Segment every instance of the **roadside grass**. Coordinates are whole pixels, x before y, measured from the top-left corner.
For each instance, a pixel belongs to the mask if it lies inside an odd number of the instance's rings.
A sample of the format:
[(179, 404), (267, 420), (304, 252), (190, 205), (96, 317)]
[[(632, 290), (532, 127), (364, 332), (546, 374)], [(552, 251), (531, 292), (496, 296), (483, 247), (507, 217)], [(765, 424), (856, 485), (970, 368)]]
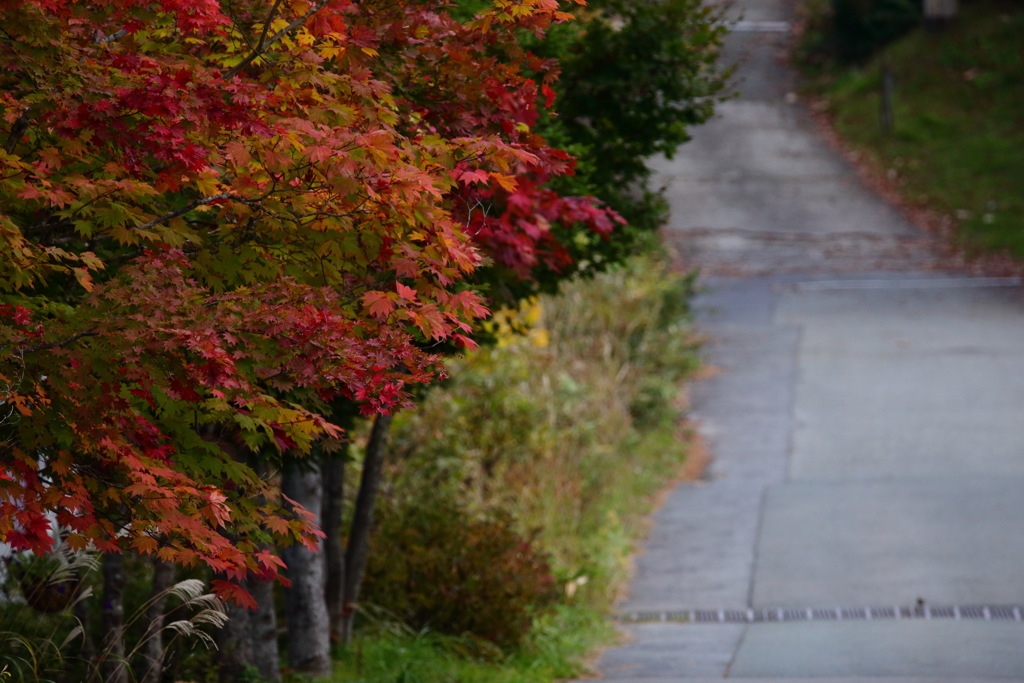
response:
[[(340, 653), (334, 681), (362, 681), (539, 683), (586, 674), (586, 657), (617, 636), (606, 617), (628, 575), (628, 559), (654, 505), (656, 493), (681, 475), (687, 448), (682, 383), (700, 367), (688, 309), (693, 280), (675, 274), (661, 253), (639, 258), (612, 272), (569, 284), (560, 294), (496, 316), (498, 343), (452, 363), (449, 385), (428, 395), (418, 408), (395, 425), (394, 457), (381, 505), (425, 496), (458, 496), (468, 517), (503, 512), (549, 559), (561, 597), (554, 609), (536, 615), (521, 646), (502, 651), (479, 637), (414, 630), (386, 618), (366, 619), (354, 644)], [(386, 561), (388, 538), (377, 537), (374, 550)]]
[[(994, 1), (965, 4), (955, 22), (941, 31), (918, 30), (888, 47), (862, 67), (827, 67), (818, 89), (826, 98), (838, 134), (900, 185), (902, 194), (910, 204), (936, 209), (954, 220), (958, 243), (968, 251), (1005, 251), (1018, 258), (1024, 257), (1024, 108), (1021, 97), (1024, 92), (1024, 52), (1020, 38), (1024, 33), (1024, 9), (1017, 3)], [(882, 130), (880, 112), (881, 70), (886, 64), (893, 75), (893, 128), (888, 134)]]
[(584, 671), (583, 660), (596, 645), (612, 641), (616, 633), (604, 614), (590, 607), (578, 605), (561, 605), (553, 613), (538, 619), (525, 645), (518, 651), (507, 654), (496, 653), (474, 638), (441, 634), (431, 631), (413, 632), (397, 624), (378, 625), (363, 632), (336, 660), (335, 681), (357, 681), (366, 683), (543, 683), (572, 677)]

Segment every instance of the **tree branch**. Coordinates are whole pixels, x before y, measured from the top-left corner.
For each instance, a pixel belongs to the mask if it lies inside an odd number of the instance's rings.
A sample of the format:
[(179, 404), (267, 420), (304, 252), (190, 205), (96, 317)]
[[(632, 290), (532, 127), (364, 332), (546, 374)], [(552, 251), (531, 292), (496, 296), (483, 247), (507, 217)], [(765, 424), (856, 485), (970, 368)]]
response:
[(154, 219), (136, 228), (138, 230), (146, 230), (181, 216), (197, 208), (211, 203), (216, 201), (232, 199), (242, 201), (228, 193), (222, 193), (198, 199), (190, 203), (179, 209)]
[(104, 44), (114, 42), (127, 35), (127, 29), (120, 29), (114, 33), (107, 36), (101, 38), (97, 36), (95, 40), (95, 44)]
[(29, 347), (19, 347), (19, 352), (23, 354), (28, 353), (33, 353), (54, 348), (58, 348), (66, 346), (82, 338), (96, 335), (96, 326), (90, 328), (58, 342), (47, 343)]
[(282, 0), (276, 0), (263, 27), (259, 40), (255, 49), (260, 51), (266, 47), (266, 41), (269, 30), (280, 6)]
[(26, 112), (22, 113), (14, 123), (3, 146), (4, 151), (9, 154), (13, 153), (16, 146), (21, 137), (29, 126), (30, 120)]
[(303, 15), (297, 18), (287, 26), (276, 33), (268, 39), (266, 38), (276, 10), (282, 1), (277, 0), (264, 26), (260, 41), (256, 48), (241, 62), (224, 73), (223, 80), (230, 80), (266, 52), (267, 49), (289, 33), (302, 26), (315, 14), (325, 7), (332, 0), (321, 0), (315, 4)]

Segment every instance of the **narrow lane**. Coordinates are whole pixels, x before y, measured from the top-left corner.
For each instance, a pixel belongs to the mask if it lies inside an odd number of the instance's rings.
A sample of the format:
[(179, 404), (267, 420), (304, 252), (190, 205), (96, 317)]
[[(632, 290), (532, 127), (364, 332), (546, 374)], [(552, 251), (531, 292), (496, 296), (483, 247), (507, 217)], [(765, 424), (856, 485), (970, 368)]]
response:
[(704, 481), (678, 486), (657, 515), (620, 614), (639, 621), (622, 625), (629, 641), (606, 652), (598, 665), (605, 680), (647, 682), (730, 678), (775, 679), (1024, 680), (1024, 475), (1024, 297), (1017, 279), (973, 278), (945, 270), (933, 242), (861, 185), (852, 169), (821, 139), (781, 59), (792, 15), (787, 0), (741, 0), (731, 11), (738, 22), (727, 43), (727, 59), (741, 60), (739, 97), (722, 105), (715, 120), (700, 129), (676, 160), (655, 162), (673, 209), (666, 238), (687, 266), (700, 269), (705, 290), (696, 303), (714, 376), (694, 386), (693, 415), (714, 459)]

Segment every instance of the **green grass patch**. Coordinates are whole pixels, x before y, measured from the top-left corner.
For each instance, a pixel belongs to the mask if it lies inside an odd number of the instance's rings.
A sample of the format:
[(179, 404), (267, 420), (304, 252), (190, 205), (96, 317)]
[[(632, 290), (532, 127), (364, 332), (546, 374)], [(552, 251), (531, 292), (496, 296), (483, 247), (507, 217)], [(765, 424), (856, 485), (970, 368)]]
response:
[[(967, 4), (953, 24), (941, 31), (917, 30), (889, 47), (859, 68), (831, 66), (823, 89), (839, 135), (899, 179), (905, 197), (912, 203), (929, 206), (955, 218), (965, 247), (1007, 251), (1017, 257), (1024, 257), (1024, 108), (1020, 103), (1024, 85), (1024, 50), (1020, 49), (1024, 26), (1024, 9), (1017, 3), (991, 1)], [(881, 67), (887, 64), (893, 75), (893, 130), (883, 132), (880, 115)]]
[(427, 630), (416, 632), (393, 623), (386, 623), (366, 628), (351, 647), (341, 652), (337, 660), (334, 680), (373, 683), (543, 683), (575, 676), (581, 672), (581, 663), (596, 644), (610, 641), (615, 633), (604, 614), (590, 607), (579, 605), (562, 605), (552, 613), (538, 619), (525, 645), (515, 653), (498, 655), (477, 639), (441, 634)]
[[(450, 381), (397, 424), (381, 514), (364, 595), (368, 614), (353, 646), (342, 652), (335, 681), (436, 681), (541, 682), (582, 675), (588, 653), (615, 636), (606, 617), (627, 575), (627, 560), (652, 508), (655, 494), (679, 475), (687, 454), (680, 396), (684, 381), (700, 366), (688, 311), (692, 280), (673, 274), (664, 256), (652, 254), (615, 271), (568, 285), (558, 297), (545, 297), (516, 312), (497, 316), (498, 343), (452, 363)], [(509, 609), (535, 609), (521, 641), (498, 648), (481, 633), (446, 633), (419, 608), (419, 623), (388, 617), (388, 603), (402, 610), (410, 601), (388, 599), (397, 590), (441, 591), (471, 605), (478, 596), (461, 593), (461, 586), (484, 579), (481, 563), (499, 562), (553, 578), (557, 601), (532, 608), (519, 597), (496, 598), (492, 588), (479, 588), (478, 613), (496, 599), (509, 599)], [(454, 508), (436, 524), (464, 526), (470, 538), (481, 522), (507, 521), (524, 540), (517, 558), (499, 548), (450, 551), (452, 567), (435, 552), (450, 536), (417, 534), (410, 545), (408, 530)], [(394, 560), (404, 547), (416, 554), (397, 571)], [(393, 515), (418, 515), (405, 525)], [(538, 568), (535, 552), (546, 558), (546, 568)]]

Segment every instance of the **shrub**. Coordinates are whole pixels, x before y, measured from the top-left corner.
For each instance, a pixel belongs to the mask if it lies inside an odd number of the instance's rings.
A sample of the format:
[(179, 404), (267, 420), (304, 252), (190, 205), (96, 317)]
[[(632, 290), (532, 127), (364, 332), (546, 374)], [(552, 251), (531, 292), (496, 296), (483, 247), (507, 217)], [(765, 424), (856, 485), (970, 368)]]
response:
[[(579, 675), (584, 651), (611, 636), (603, 618), (625, 577), (626, 560), (651, 508), (651, 495), (679, 474), (686, 450), (679, 392), (681, 382), (698, 367), (697, 343), (689, 323), (693, 279), (673, 273), (666, 255), (659, 252), (632, 259), (622, 267), (569, 283), (558, 296), (547, 296), (494, 317), (495, 344), (449, 361), (452, 379), (396, 421), (361, 613), (370, 623), (344, 663), (354, 680), (373, 681), (539, 682)], [(467, 621), (495, 623), (509, 632), (500, 664), (493, 659), (494, 646), (477, 635), (467, 635)], [(466, 579), (468, 574), (496, 577), (496, 585)], [(502, 581), (508, 581), (515, 595), (497, 594)], [(558, 579), (558, 599), (551, 610), (545, 608), (556, 598), (551, 573)], [(512, 624), (509, 602), (523, 607)], [(473, 626), (473, 632), (496, 638), (487, 628)]]
[(554, 87), (558, 94), (552, 115), (541, 119), (539, 129), (548, 140), (578, 157), (574, 174), (555, 179), (552, 186), (566, 194), (595, 195), (622, 215), (629, 225), (617, 227), (611, 239), (582, 235), (571, 247), (580, 272), (592, 274), (643, 250), (648, 238), (667, 220), (667, 206), (661, 189), (648, 186), (652, 176), (647, 161), (657, 153), (671, 158), (689, 137), (689, 130), (711, 118), (715, 105), (725, 98), (732, 69), (719, 62), (719, 48), (726, 32), (720, 9), (701, 0), (593, 0), (575, 10), (576, 20), (552, 27), (542, 42), (531, 47), (542, 57), (558, 59), (561, 75)]
[(433, 392), (415, 411), (401, 416), (395, 425), (395, 456), (388, 466), (388, 505), (445, 497), (471, 516), (496, 518), (502, 510), (520, 534), (534, 534), (573, 600), (606, 608), (622, 575), (622, 560), (643, 509), (642, 498), (675, 474), (685, 450), (679, 439), (679, 384), (699, 366), (687, 308), (694, 281), (671, 273), (664, 257), (651, 255), (589, 280), (571, 282), (558, 297), (545, 297), (515, 313), (498, 315), (498, 344), (451, 362), (452, 378), (443, 390)]
[(528, 633), (534, 617), (553, 604), (556, 597), (555, 583), (547, 558), (536, 549), (532, 541), (517, 534), (510, 520), (503, 515), (472, 519), (453, 502), (440, 498), (432, 501), (411, 502), (401, 506), (383, 509), (373, 541), (377, 549), (371, 553), (363, 593), (364, 602), (390, 613), (409, 626), (459, 636), (468, 634), (485, 639), (507, 649), (516, 647)]
[(885, 46), (905, 34), (920, 23), (922, 18), (922, 4), (919, 0), (817, 0), (809, 3), (809, 38), (802, 47), (804, 61), (834, 60), (846, 64), (863, 62)]

